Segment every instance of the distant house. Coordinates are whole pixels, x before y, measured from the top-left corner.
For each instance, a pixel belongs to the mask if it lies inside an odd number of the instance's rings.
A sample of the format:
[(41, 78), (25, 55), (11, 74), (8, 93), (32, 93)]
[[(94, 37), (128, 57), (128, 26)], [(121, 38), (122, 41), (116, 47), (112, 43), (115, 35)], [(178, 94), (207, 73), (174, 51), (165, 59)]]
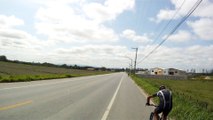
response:
[(141, 74), (148, 75), (149, 73), (149, 71), (147, 70), (141, 70), (136, 72), (138, 73), (136, 74)]
[(163, 75), (165, 73), (162, 71), (165, 71), (161, 68), (151, 68), (150, 70), (150, 74), (153, 75)]
[(87, 68), (87, 70), (95, 71), (94, 70), (96, 69), (94, 68), (90, 67), (92, 68)]
[(186, 72), (178, 69), (172, 68), (167, 68), (169, 69), (164, 69), (164, 70), (163, 74), (166, 75), (186, 75)]

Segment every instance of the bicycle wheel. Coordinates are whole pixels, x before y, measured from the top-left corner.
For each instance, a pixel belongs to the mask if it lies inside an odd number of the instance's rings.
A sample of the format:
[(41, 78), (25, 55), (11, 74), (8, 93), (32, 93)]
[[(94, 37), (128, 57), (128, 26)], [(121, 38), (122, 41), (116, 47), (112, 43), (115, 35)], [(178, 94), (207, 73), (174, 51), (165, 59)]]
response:
[(154, 112), (151, 112), (149, 120), (154, 120), (153, 116), (154, 118)]

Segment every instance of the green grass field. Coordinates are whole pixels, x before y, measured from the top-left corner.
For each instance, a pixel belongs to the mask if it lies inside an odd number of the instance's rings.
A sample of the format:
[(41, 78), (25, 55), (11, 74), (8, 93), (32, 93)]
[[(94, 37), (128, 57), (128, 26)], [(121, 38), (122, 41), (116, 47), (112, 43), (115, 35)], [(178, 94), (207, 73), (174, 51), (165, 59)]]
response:
[(45, 79), (61, 78), (72, 77), (81, 76), (92, 75), (109, 73), (110, 72), (99, 71), (81, 70), (74, 69), (70, 69), (55, 67), (48, 67), (35, 65), (17, 64), (19, 63), (4, 62), (0, 61), (0, 82), (16, 82), (29, 81)]
[[(213, 81), (211, 80), (206, 81), (200, 80), (169, 80), (149, 79), (141, 78), (136, 76), (132, 76), (132, 77), (139, 86), (144, 89), (147, 93), (151, 95), (157, 91), (159, 86), (163, 84), (164, 85), (171, 89), (173, 93), (173, 100), (174, 106), (172, 111), (170, 115), (170, 117), (175, 118), (175, 120), (212, 120), (213, 116), (213, 96), (211, 92), (213, 91)], [(155, 99), (156, 103), (157, 99)]]

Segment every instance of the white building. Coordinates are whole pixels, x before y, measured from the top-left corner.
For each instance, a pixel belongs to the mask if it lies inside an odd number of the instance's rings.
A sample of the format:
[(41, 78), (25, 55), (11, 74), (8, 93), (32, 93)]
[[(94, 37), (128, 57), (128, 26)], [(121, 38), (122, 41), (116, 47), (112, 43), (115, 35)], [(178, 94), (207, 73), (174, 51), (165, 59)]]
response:
[(177, 76), (180, 75), (178, 76), (182, 75), (186, 75), (186, 72), (178, 69), (172, 68), (164, 69), (156, 67), (157, 68), (152, 68), (149, 70), (149, 74), (152, 75), (172, 75)]
[(169, 69), (164, 69), (164, 70), (163, 74), (166, 75), (186, 75), (186, 72), (178, 69), (172, 68), (167, 68)]
[(149, 72), (151, 76), (152, 75), (163, 75), (163, 71), (165, 71), (161, 68), (151, 68)]

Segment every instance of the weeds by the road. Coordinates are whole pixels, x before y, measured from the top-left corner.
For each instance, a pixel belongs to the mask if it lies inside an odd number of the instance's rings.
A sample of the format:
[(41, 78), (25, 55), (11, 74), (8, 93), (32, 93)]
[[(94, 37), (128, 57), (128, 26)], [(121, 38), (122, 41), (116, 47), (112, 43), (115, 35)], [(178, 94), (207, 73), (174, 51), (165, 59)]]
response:
[[(188, 81), (180, 80), (182, 81), (172, 80), (161, 80), (149, 79), (141, 78), (136, 76), (132, 76), (135, 82), (149, 94), (152, 94), (158, 91), (158, 87), (163, 84), (170, 88), (171, 89), (173, 93), (173, 109), (171, 113), (170, 112), (170, 117), (174, 118), (177, 120), (211, 120), (213, 117), (213, 105), (212, 107), (213, 98), (212, 93), (211, 95), (212, 89), (213, 81), (205, 81), (207, 82), (199, 81)], [(156, 98), (155, 101), (156, 103)]]

